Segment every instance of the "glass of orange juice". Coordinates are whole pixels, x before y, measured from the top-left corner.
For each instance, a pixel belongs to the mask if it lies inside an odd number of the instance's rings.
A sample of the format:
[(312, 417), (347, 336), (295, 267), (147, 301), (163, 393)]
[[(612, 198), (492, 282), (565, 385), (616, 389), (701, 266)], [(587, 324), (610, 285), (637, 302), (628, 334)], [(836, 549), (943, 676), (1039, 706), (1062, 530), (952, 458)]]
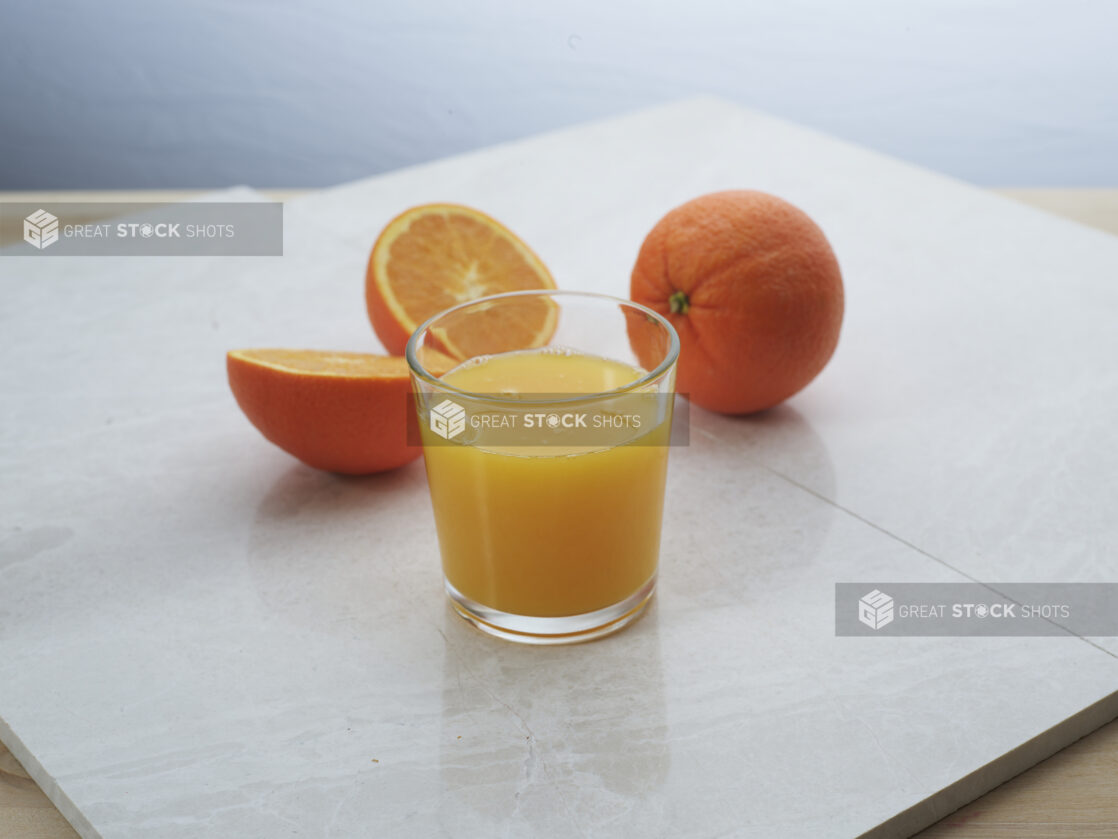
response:
[[(502, 638), (535, 644), (572, 643), (611, 634), (640, 616), (656, 584), (679, 339), (670, 323), (656, 312), (629, 301), (597, 294), (531, 289), (463, 302), (427, 320), (411, 337), (407, 348), (446, 587), (453, 607), (479, 629)], [(440, 357), (449, 371), (438, 377), (424, 365)]]

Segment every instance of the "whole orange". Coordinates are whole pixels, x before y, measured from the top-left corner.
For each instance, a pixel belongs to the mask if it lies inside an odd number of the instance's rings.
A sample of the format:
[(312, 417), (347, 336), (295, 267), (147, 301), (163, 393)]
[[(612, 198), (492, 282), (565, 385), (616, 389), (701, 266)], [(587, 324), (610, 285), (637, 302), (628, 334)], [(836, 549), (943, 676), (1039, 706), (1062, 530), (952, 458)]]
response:
[[(822, 231), (805, 213), (782, 199), (759, 191), (734, 190), (703, 195), (672, 210), (655, 225), (642, 244), (631, 278), (631, 298), (666, 316), (679, 332), (681, 344), (676, 389), (707, 409), (730, 414), (752, 413), (774, 406), (804, 388), (825, 366), (837, 346), (844, 308), (843, 286), (838, 262)], [(646, 368), (657, 352), (645, 342), (650, 330), (630, 329), (634, 350)]]

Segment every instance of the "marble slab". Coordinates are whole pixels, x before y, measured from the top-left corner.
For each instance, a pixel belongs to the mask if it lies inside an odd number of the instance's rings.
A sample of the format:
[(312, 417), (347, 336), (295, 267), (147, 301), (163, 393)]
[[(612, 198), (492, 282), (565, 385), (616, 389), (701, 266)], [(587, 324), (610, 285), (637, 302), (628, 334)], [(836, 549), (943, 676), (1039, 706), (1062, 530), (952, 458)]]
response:
[[(833, 607), (835, 581), (1114, 580), (1112, 454), (1104, 435), (1118, 408), (1112, 365), (1118, 240), (1013, 205), (944, 178), (713, 99), (698, 99), (523, 141), (313, 194), (286, 206), (283, 258), (34, 260), (0, 257), (0, 393), (0, 735), (84, 837), (166, 839), (206, 836), (906, 836), (1118, 714), (1118, 663), (1112, 638), (835, 638)], [(828, 233), (845, 271), (849, 310), (838, 354), (817, 382), (782, 408), (748, 420), (692, 412), (691, 446), (672, 451), (660, 590), (649, 615), (617, 637), (573, 648), (526, 649), (480, 635), (451, 614), (442, 592), (422, 465), (360, 480), (314, 473), (261, 440), (239, 413), (225, 385), (223, 351), (242, 346), (298, 346), (377, 351), (361, 300), (365, 259), (377, 232), (400, 208), (430, 200), (463, 200), (504, 220), (535, 246), (563, 286), (622, 294), (641, 238), (666, 209), (704, 191), (732, 187), (766, 188), (804, 207)]]

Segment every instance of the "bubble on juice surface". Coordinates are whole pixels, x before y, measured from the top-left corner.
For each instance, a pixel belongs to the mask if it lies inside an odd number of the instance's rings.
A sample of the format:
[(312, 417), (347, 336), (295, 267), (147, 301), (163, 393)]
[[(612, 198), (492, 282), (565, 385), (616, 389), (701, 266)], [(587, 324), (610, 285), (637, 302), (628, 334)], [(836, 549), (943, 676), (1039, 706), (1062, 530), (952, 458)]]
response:
[(454, 373), (475, 367), (488, 361), (493, 357), (490, 355), (480, 355), (469, 358), (454, 367), (441, 377), (444, 379)]

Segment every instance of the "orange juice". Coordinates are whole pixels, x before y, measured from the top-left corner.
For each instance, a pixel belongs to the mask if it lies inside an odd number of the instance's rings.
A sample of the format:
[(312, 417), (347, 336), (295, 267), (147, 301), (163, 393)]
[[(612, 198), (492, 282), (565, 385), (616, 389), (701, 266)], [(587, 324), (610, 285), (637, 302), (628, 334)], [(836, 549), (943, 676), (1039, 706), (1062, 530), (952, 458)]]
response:
[[(515, 615), (557, 617), (586, 614), (622, 602), (653, 579), (657, 568), (671, 415), (667, 414), (629, 435), (628, 441), (604, 446), (485, 446), (437, 439), (424, 427), (424, 453), (445, 575), (451, 586), (474, 603)], [(569, 352), (530, 350), (496, 355), (466, 363), (442, 377), (444, 383), (469, 392), (530, 400), (532, 394), (595, 394), (622, 388), (644, 375), (643, 371), (617, 361)]]

